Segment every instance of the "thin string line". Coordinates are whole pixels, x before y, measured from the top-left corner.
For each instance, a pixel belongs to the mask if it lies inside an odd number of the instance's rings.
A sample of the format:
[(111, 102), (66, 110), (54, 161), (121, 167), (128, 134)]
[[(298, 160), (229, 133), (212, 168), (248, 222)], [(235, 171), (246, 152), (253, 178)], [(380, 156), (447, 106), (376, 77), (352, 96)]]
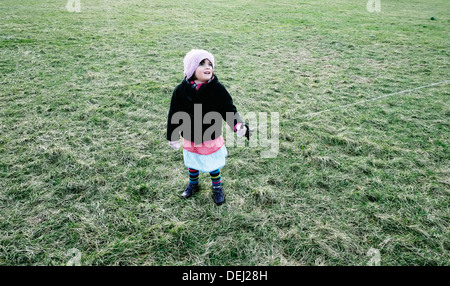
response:
[(312, 116), (335, 110), (341, 109), (356, 105), (365, 103), (371, 101), (375, 101), (384, 98), (392, 96), (410, 92), (434, 86), (439, 85), (450, 82), (450, 80), (445, 80), (443, 81), (426, 85), (406, 90), (384, 95), (377, 97), (364, 100), (353, 103), (343, 105), (331, 108), (317, 112), (310, 113), (299, 116), (300, 117), (289, 118), (289, 120), (293, 120), (310, 116)]

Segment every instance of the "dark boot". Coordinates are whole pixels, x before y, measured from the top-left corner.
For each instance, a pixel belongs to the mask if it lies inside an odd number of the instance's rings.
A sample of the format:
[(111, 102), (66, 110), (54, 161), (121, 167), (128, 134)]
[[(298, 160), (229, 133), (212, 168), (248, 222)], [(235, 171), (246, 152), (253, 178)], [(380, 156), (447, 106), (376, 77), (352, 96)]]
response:
[(185, 189), (181, 194), (180, 197), (186, 199), (190, 198), (192, 195), (199, 191), (199, 187), (198, 184), (191, 184), (189, 182)]
[(212, 192), (212, 196), (215, 204), (218, 205), (218, 206), (223, 204), (224, 202), (225, 204), (225, 195), (223, 192), (222, 186), (214, 186)]

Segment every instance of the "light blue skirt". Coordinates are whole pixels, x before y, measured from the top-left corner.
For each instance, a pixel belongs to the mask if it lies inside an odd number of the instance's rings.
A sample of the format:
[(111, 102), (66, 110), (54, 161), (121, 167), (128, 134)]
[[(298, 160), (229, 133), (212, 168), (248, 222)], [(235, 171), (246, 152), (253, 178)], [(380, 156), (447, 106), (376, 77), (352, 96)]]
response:
[(202, 155), (190, 152), (183, 149), (183, 154), (185, 166), (189, 168), (198, 170), (202, 172), (211, 172), (215, 170), (220, 169), (225, 166), (225, 159), (228, 155), (227, 150), (224, 144), (220, 149), (213, 153), (208, 155)]

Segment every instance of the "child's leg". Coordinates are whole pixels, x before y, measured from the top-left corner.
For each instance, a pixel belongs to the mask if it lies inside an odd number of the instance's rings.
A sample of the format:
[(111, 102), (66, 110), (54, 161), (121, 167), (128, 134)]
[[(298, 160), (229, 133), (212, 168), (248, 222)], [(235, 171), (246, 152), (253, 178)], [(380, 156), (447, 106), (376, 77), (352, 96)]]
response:
[(189, 174), (189, 183), (194, 185), (198, 185), (199, 181), (199, 171), (194, 169), (188, 168)]
[(185, 199), (190, 198), (195, 192), (199, 191), (199, 171), (194, 169), (188, 168), (189, 174), (189, 183), (186, 187), (184, 191), (182, 192), (180, 196)]
[(217, 169), (217, 170), (210, 172), (212, 184), (212, 195), (213, 199), (216, 204), (217, 205), (221, 205), (226, 202), (225, 201), (225, 195), (222, 188), (221, 184), (221, 180), (220, 169)]
[(213, 188), (215, 186), (221, 186), (221, 180), (220, 169), (217, 169), (217, 170), (210, 172), (211, 180)]

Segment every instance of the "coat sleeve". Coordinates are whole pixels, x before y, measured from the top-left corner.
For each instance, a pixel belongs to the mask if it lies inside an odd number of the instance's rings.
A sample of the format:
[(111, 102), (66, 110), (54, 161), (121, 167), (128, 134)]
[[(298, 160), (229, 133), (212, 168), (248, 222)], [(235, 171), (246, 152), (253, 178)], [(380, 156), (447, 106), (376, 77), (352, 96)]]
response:
[(221, 90), (220, 95), (221, 93), (221, 110), (220, 112), (222, 117), (227, 123), (234, 132), (234, 128), (237, 123), (243, 123), (243, 122), (233, 102), (233, 100), (231, 96), (224, 86), (220, 85)]
[(166, 139), (170, 141), (175, 141), (179, 140), (180, 136), (179, 132), (175, 134), (173, 134), (175, 129), (181, 124), (173, 123), (171, 123), (172, 116), (177, 112), (181, 110), (180, 107), (180, 103), (178, 97), (178, 86), (173, 92), (169, 109), (167, 123), (167, 130)]

